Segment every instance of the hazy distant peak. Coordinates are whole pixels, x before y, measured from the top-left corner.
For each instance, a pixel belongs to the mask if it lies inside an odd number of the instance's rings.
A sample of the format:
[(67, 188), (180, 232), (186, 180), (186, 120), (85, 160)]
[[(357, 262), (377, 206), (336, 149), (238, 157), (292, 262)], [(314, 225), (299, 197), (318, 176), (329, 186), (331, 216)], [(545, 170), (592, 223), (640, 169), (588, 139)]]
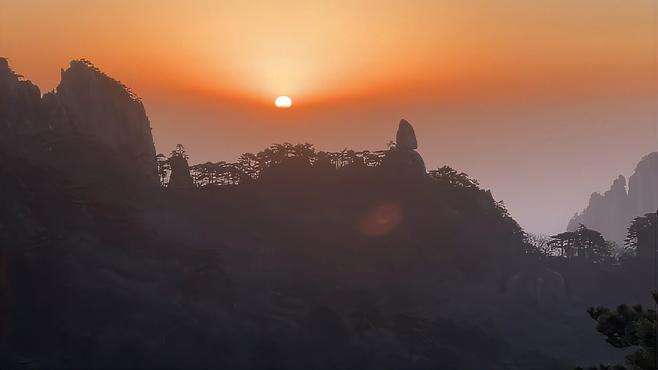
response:
[(580, 213), (575, 215), (568, 224), (568, 230), (574, 230), (580, 223), (599, 231), (608, 239), (621, 243), (625, 236), (629, 224), (633, 218), (649, 212), (655, 212), (658, 207), (658, 152), (653, 152), (643, 157), (637, 165), (633, 174), (628, 180), (621, 174), (613, 181), (609, 190), (602, 194), (597, 192), (592, 194), (587, 207)]
[(651, 166), (655, 166), (658, 162), (658, 152), (652, 152), (652, 153), (645, 155), (638, 163), (635, 169), (635, 172), (650, 168)]
[(651, 212), (656, 212), (658, 205), (658, 152), (653, 152), (643, 157), (637, 165), (633, 174), (629, 179), (629, 199), (632, 206), (637, 212), (636, 216)]
[(626, 195), (626, 180), (625, 176), (621, 175), (619, 175), (613, 182), (612, 186), (608, 192), (622, 192)]

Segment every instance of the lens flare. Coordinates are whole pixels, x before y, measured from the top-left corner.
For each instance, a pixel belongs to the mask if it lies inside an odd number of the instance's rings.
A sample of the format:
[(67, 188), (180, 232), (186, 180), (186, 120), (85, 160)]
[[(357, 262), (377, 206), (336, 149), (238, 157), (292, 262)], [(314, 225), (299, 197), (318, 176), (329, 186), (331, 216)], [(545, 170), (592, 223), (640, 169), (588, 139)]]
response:
[(368, 210), (360, 221), (358, 229), (366, 236), (382, 236), (388, 234), (399, 225), (403, 218), (402, 208), (397, 203), (384, 203), (376, 205)]

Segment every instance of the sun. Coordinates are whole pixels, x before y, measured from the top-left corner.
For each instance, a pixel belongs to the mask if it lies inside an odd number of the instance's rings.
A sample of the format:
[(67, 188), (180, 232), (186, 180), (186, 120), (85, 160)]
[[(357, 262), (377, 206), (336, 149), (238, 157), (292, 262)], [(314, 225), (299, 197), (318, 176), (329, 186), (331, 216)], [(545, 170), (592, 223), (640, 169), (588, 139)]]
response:
[(288, 96), (278, 96), (275, 100), (274, 105), (278, 108), (290, 108), (292, 105), (292, 99)]

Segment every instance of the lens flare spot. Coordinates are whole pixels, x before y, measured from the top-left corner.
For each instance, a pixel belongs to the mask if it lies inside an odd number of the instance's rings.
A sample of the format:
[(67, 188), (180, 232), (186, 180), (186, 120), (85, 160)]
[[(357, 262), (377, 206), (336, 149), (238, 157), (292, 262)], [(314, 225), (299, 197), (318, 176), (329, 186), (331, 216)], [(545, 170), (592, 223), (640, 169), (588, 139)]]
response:
[(369, 208), (361, 219), (358, 227), (360, 232), (367, 236), (382, 236), (387, 234), (394, 230), (399, 225), (403, 218), (402, 208), (397, 203), (382, 203)]

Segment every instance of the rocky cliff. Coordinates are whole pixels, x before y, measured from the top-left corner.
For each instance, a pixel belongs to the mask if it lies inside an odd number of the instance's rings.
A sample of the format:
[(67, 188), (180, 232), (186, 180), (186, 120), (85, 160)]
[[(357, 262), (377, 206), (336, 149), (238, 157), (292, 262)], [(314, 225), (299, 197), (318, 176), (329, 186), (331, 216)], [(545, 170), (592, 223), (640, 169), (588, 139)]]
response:
[(654, 152), (644, 157), (638, 164), (633, 175), (629, 179), (629, 187), (628, 196), (631, 207), (636, 214), (634, 216), (643, 215), (646, 213), (655, 212), (658, 208), (658, 152)]
[(645, 156), (638, 164), (633, 174), (629, 179), (627, 187), (626, 178), (621, 175), (614, 181), (610, 189), (603, 194), (593, 193), (590, 198), (588, 206), (580, 213), (574, 215), (568, 224), (567, 230), (573, 231), (581, 224), (601, 232), (605, 238), (621, 244), (626, 236), (627, 229), (632, 219), (650, 212), (655, 212), (658, 207), (658, 151)]
[(46, 121), (44, 120), (41, 102), (41, 94), (39, 88), (29, 81), (23, 80), (21, 76), (14, 72), (9, 66), (7, 59), (0, 57), (0, 136), (7, 138), (13, 134), (20, 134), (46, 128)]
[(158, 184), (155, 161), (155, 150), (149, 121), (142, 103), (138, 97), (122, 84), (103, 73), (86, 60), (73, 60), (67, 69), (61, 71), (61, 80), (56, 89), (41, 96), (39, 88), (11, 70), (6, 59), (0, 58), (0, 131), (4, 137), (8, 137), (48, 132), (64, 137), (80, 136), (92, 139), (131, 164), (137, 174), (150, 184)]

